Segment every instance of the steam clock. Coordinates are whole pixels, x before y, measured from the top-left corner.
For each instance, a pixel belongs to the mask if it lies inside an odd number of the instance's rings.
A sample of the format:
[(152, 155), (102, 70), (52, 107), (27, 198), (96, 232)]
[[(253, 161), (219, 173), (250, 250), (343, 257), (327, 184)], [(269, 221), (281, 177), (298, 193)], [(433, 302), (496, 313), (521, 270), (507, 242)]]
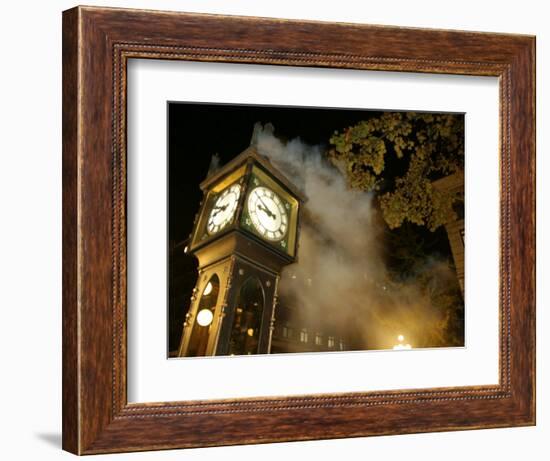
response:
[(197, 258), (199, 275), (184, 324), (178, 356), (243, 355), (270, 352), (277, 296), (277, 286), (282, 268), (296, 260), (300, 206), (304, 199), (295, 186), (252, 145), (220, 169), (210, 174), (200, 185), (204, 195), (202, 205), (195, 221), (188, 250)]

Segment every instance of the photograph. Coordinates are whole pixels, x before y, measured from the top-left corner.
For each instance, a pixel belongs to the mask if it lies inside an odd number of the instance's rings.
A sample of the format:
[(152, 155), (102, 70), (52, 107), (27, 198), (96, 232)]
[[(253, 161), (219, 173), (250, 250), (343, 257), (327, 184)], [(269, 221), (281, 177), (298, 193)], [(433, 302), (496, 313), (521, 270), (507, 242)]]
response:
[(224, 104), (171, 101), (167, 102), (168, 207), (168, 332), (167, 357), (176, 358), (292, 353), (322, 353), (377, 350), (399, 350), (465, 346), (464, 267), (464, 179), (465, 113), (419, 112), (390, 110)]

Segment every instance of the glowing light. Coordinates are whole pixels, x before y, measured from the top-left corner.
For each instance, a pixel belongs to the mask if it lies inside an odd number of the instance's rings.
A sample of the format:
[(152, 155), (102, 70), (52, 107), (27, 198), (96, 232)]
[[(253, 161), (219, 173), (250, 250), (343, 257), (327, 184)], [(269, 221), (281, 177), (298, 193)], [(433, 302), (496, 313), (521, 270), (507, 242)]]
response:
[(203, 295), (207, 296), (212, 292), (213, 288), (212, 283), (210, 282), (208, 282), (203, 293)]
[(254, 334), (254, 329), (250, 328), (247, 331), (248, 336), (252, 337)]
[(187, 253), (188, 251), (188, 246), (185, 246), (184, 249), (184, 253)]
[(399, 342), (399, 344), (393, 346), (393, 349), (396, 350), (405, 350), (412, 349), (412, 346), (409, 344), (403, 344), (403, 342), (405, 339), (405, 337), (401, 334), (400, 333), (397, 337), (397, 339)]
[(202, 309), (202, 310), (198, 312), (196, 320), (199, 325), (204, 327), (210, 325), (212, 322), (213, 318), (213, 314), (211, 310), (207, 309)]

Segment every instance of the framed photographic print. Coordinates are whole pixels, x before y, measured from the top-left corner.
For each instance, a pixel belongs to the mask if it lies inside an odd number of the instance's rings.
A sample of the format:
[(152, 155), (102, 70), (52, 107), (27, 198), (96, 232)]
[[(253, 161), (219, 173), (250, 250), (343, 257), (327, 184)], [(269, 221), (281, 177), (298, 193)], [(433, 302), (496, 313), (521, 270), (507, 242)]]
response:
[(535, 226), (534, 37), (526, 36), (88, 7), (77, 7), (63, 13), (63, 447), (70, 452), (84, 454), (529, 425), (535, 424)]

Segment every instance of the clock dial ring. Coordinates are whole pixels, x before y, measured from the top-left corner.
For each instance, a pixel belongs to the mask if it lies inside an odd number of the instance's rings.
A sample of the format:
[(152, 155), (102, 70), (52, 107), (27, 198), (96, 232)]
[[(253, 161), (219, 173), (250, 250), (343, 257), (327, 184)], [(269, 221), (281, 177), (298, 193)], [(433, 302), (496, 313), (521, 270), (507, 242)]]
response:
[(213, 235), (217, 233), (227, 226), (232, 220), (235, 214), (241, 192), (241, 186), (238, 184), (233, 184), (220, 193), (215, 200), (207, 221), (206, 230), (209, 235)]
[(276, 242), (280, 241), (286, 236), (289, 226), (288, 222), (289, 220), (287, 211), (280, 196), (272, 190), (264, 186), (257, 186), (249, 192), (247, 204), (249, 215), (254, 229), (259, 233), (261, 237), (267, 240)]

